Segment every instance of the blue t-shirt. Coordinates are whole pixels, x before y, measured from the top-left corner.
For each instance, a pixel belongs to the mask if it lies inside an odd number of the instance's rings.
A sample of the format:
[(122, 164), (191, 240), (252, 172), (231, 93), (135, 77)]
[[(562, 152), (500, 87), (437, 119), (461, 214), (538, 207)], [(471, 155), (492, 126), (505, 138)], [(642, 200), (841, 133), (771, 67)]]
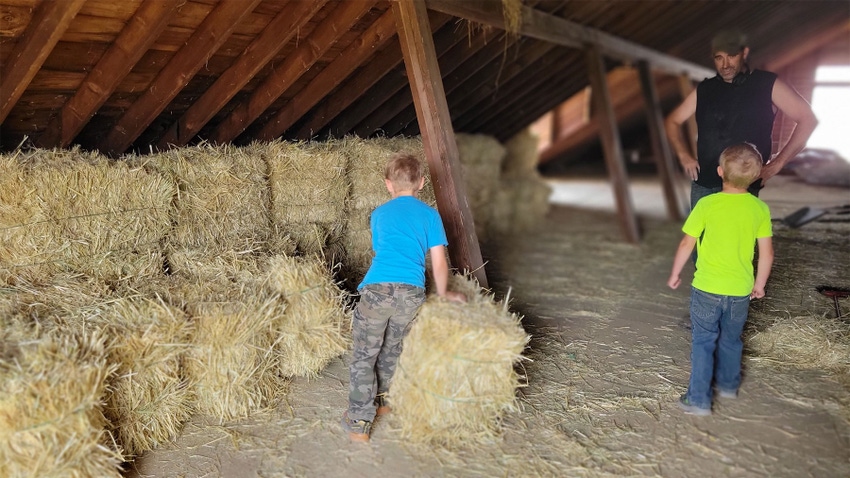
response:
[(425, 288), (425, 261), (427, 252), (432, 246), (447, 245), (446, 234), (438, 212), (414, 196), (399, 196), (376, 208), (371, 214), (370, 223), (372, 235), (372, 246), (375, 254), (370, 267), (358, 288), (375, 283), (402, 283)]

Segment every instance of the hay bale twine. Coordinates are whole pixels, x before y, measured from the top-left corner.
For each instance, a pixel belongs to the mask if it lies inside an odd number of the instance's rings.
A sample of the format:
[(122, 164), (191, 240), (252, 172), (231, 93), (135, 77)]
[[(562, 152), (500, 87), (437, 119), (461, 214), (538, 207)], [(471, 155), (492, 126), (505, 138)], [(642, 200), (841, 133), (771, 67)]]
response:
[(515, 391), (520, 386), (520, 378), (514, 367), (522, 358), (521, 354), (530, 338), (521, 327), (520, 317), (508, 310), (506, 304), (498, 303), (471, 280), (452, 276), (451, 289), (464, 291), (469, 298), (468, 304), (456, 304), (431, 295), (422, 307), (404, 344), (397, 370), (390, 387), (389, 398), (404, 436), (413, 441), (451, 447), (491, 439), (499, 433), (499, 421), (502, 413), (515, 408)]
[(281, 296), (286, 304), (285, 312), (278, 317), (275, 346), (279, 354), (280, 374), (285, 377), (315, 377), (332, 359), (340, 356), (348, 349), (350, 342), (350, 320), (345, 309), (347, 295), (335, 283), (327, 266), (317, 258), (278, 256), (271, 260), (267, 280), (269, 288)]
[(21, 340), (14, 348), (10, 356), (0, 358), (0, 461), (0, 476), (27, 476), (120, 477), (122, 457), (106, 430), (107, 424), (102, 412), (102, 401), (107, 384), (107, 377), (115, 371), (106, 359), (105, 337), (101, 330), (89, 329), (78, 334), (58, 330)]
[(118, 367), (110, 379), (104, 412), (110, 422), (111, 430), (128, 459), (165, 443), (176, 436), (191, 415), (191, 388), (183, 376), (182, 363), (188, 348), (191, 325), (182, 311), (165, 303), (162, 299), (136, 296), (129, 296), (110, 301), (93, 320), (101, 323), (109, 336), (108, 361)]

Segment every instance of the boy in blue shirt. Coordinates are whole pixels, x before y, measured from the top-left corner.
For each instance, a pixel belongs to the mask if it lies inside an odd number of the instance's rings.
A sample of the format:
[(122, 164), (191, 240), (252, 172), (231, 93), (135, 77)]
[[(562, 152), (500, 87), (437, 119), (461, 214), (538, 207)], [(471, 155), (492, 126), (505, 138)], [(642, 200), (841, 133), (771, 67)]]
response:
[(389, 408), (383, 402), (402, 350), (402, 341), (425, 298), (426, 253), (430, 252), (433, 277), (437, 294), (452, 301), (466, 302), (466, 297), (460, 293), (447, 290), (449, 274), (446, 252), (447, 240), (439, 213), (416, 197), (426, 181), (421, 163), (413, 155), (401, 154), (390, 159), (385, 169), (385, 185), (393, 199), (373, 210), (370, 220), (374, 257), (368, 271), (358, 287), (360, 298), (354, 312), (352, 335), (353, 339), (353, 351), (350, 366), (349, 405), (342, 419), (342, 425), (353, 441), (368, 441), (374, 417), (388, 412)]
[[(711, 415), (712, 382), (720, 397), (735, 398), (741, 381), (742, 333), (747, 318), (750, 299), (763, 297), (773, 261), (772, 228), (769, 208), (764, 202), (748, 192), (747, 188), (761, 173), (761, 156), (752, 144), (742, 143), (727, 147), (722, 153), (717, 170), (723, 181), (722, 191), (702, 198), (696, 204), (682, 228), (685, 234), (676, 253), (667, 285), (674, 290), (681, 284), (680, 274), (695, 245), (698, 251), (691, 296), (690, 312), (692, 331), (691, 374), (687, 393), (680, 398), (679, 406), (687, 413), (697, 415)], [(757, 272), (753, 274), (754, 246), (757, 242), (759, 254)]]

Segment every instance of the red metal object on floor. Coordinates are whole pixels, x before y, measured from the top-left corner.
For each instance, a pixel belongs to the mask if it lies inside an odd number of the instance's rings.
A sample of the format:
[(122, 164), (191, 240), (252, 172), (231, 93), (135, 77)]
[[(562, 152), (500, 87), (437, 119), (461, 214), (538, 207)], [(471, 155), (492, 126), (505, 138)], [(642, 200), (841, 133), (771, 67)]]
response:
[(823, 295), (832, 298), (833, 300), (836, 313), (836, 318), (842, 318), (842, 315), (838, 299), (850, 297), (850, 289), (846, 289), (842, 288), (826, 286), (819, 286), (815, 289)]

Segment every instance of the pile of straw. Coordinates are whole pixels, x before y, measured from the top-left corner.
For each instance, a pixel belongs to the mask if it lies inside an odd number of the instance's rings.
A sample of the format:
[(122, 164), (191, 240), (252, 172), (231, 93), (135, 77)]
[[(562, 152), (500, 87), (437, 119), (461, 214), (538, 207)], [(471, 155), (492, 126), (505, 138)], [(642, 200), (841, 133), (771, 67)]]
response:
[(513, 410), (516, 404), (515, 391), (520, 386), (520, 377), (513, 367), (522, 359), (521, 354), (530, 338), (520, 325), (520, 317), (510, 312), (505, 304), (498, 303), (470, 280), (453, 277), (451, 287), (465, 292), (469, 298), (468, 304), (456, 304), (431, 295), (424, 304), (407, 338), (389, 393), (394, 412), (401, 424), (403, 436), (413, 441), (451, 447), (491, 439), (499, 433), (499, 421), (504, 411)]
[[(278, 323), (283, 312), (283, 305), (277, 297), (254, 296), (258, 289), (251, 285), (202, 283), (187, 286), (186, 290), (197, 289), (195, 293), (184, 293), (187, 298), (186, 307), (194, 327), (184, 365), (186, 378), (193, 386), (196, 411), (218, 418), (222, 422), (247, 416), (272, 404), (282, 391), (284, 383), (279, 376), (277, 358), (274, 349), (274, 324)], [(232, 287), (232, 292), (225, 291)]]
[(26, 154), (19, 152), (0, 161), (3, 179), (1, 204), (10, 211), (2, 216), (2, 228), (4, 248), (0, 262), (7, 283), (22, 280), (33, 282), (45, 280), (60, 272), (81, 272), (106, 281), (115, 281), (134, 276), (147, 276), (159, 273), (162, 268), (160, 242), (170, 228), (169, 212), (174, 191), (172, 183), (160, 176), (122, 162), (111, 162), (104, 157), (75, 150), (33, 150)]
[(188, 347), (191, 325), (182, 312), (159, 299), (128, 296), (107, 304), (94, 320), (102, 325), (109, 336), (108, 361), (118, 367), (109, 380), (109, 390), (104, 411), (110, 421), (111, 429), (127, 458), (152, 449), (176, 436), (191, 415), (191, 403), (190, 388), (183, 377), (181, 366)]
[(271, 216), (274, 224), (290, 234), (297, 245), (298, 251), (306, 255), (323, 255), (328, 245), (340, 241), (342, 225), (349, 191), (347, 172), (347, 156), (331, 143), (290, 143), (278, 141), (258, 146), (268, 164), (271, 199)]
[(11, 355), (0, 360), (0, 476), (109, 476), (120, 477), (121, 456), (105, 429), (107, 420), (103, 417), (101, 399), (106, 388), (107, 378), (115, 369), (106, 362), (105, 338), (100, 331), (90, 329), (81, 334), (57, 333), (19, 342)]
[(347, 350), (350, 342), (349, 319), (345, 311), (346, 295), (335, 283), (326, 265), (314, 258), (278, 256), (271, 260), (268, 275), (268, 287), (281, 296), (287, 305), (277, 324), (275, 349), (279, 354), (280, 374), (285, 377), (301, 376), (314, 378), (332, 360)]
[(778, 320), (764, 330), (756, 332), (747, 338), (748, 350), (756, 356), (766, 358), (772, 362), (778, 362), (787, 365), (830, 371), (850, 376), (850, 323), (835, 319), (810, 315)]

